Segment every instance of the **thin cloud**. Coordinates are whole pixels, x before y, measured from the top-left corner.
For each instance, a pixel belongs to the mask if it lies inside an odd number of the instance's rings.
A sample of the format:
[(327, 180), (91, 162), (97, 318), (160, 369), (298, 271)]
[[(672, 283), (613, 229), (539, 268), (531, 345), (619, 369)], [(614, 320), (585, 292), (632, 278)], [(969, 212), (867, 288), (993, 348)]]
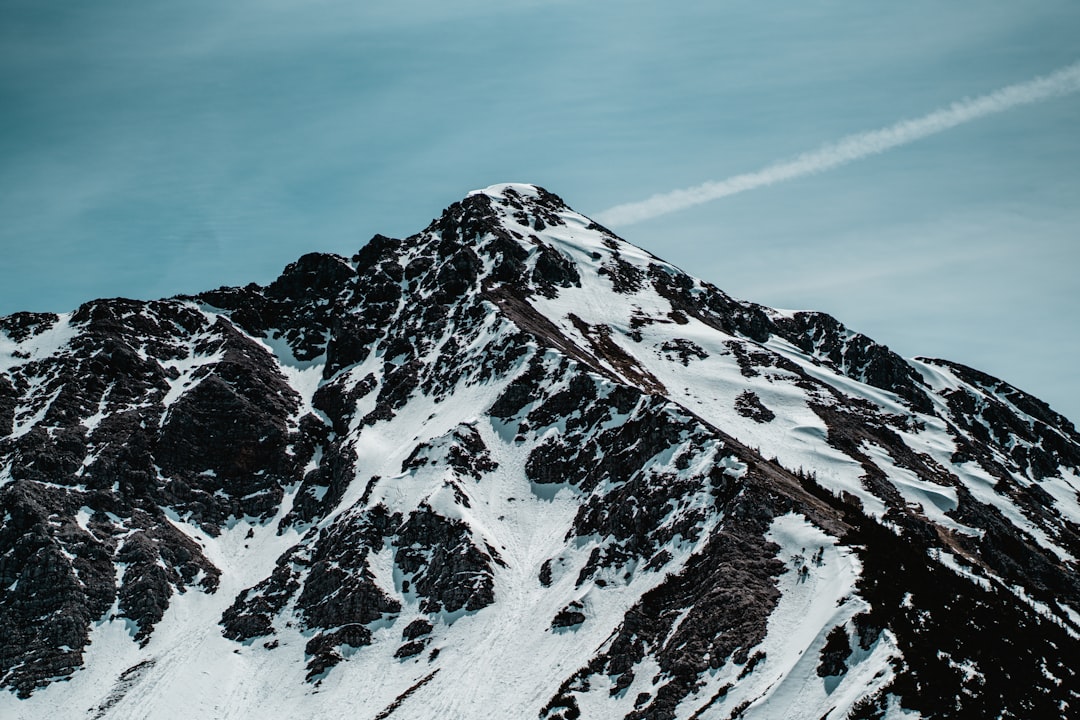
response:
[(611, 207), (595, 216), (598, 221), (611, 226), (626, 226), (718, 199), (802, 176), (823, 172), (921, 139), (978, 119), (1017, 107), (1080, 91), (1080, 61), (1047, 75), (1009, 86), (975, 98), (962, 100), (918, 118), (906, 120), (881, 129), (854, 134), (787, 161), (772, 164), (759, 171), (733, 176), (724, 180), (707, 182), (697, 186), (654, 195), (644, 200)]

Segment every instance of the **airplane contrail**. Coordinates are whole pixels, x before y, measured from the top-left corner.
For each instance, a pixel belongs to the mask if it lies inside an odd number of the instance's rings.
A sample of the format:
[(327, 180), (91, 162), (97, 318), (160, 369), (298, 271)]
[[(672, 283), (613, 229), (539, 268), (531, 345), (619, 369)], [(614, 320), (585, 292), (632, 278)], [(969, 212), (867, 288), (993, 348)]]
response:
[(725, 197), (802, 176), (821, 172), (910, 143), (968, 122), (1014, 108), (1080, 91), (1080, 61), (1046, 75), (1005, 87), (984, 95), (959, 101), (918, 118), (905, 120), (880, 129), (853, 134), (792, 159), (775, 163), (755, 172), (736, 175), (720, 181), (711, 181), (696, 186), (654, 195), (644, 200), (614, 206), (596, 215), (596, 219), (605, 225), (625, 226)]

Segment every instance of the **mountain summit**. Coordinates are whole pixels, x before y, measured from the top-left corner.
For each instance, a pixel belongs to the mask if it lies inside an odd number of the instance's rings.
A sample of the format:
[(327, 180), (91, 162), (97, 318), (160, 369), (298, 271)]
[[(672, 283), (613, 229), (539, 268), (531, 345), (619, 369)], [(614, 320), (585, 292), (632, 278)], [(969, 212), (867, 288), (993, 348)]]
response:
[(273, 282), (158, 301), (98, 300), (63, 315), (21, 313), (0, 319), (0, 688), (0, 716), (7, 718), (468, 718), (615, 719), (1065, 717), (1080, 713), (1080, 501), (1080, 433), (1043, 402), (977, 370), (943, 360), (903, 358), (824, 313), (779, 311), (739, 300), (620, 239), (537, 186), (499, 185), (472, 193), (411, 238), (375, 237), (355, 255), (305, 254)]

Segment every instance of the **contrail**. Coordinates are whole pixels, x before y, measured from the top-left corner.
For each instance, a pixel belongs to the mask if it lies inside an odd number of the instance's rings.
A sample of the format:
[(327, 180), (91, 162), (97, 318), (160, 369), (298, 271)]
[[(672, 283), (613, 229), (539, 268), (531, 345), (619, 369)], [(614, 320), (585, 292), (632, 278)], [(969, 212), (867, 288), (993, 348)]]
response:
[(884, 128), (851, 135), (790, 160), (775, 163), (755, 172), (737, 175), (720, 181), (710, 181), (697, 186), (654, 195), (642, 201), (617, 205), (597, 214), (596, 219), (605, 225), (625, 226), (721, 198), (798, 177), (821, 172), (910, 143), (968, 122), (1014, 108), (1080, 91), (1080, 61), (1047, 75), (1009, 86), (975, 98), (962, 100), (918, 118), (905, 120)]

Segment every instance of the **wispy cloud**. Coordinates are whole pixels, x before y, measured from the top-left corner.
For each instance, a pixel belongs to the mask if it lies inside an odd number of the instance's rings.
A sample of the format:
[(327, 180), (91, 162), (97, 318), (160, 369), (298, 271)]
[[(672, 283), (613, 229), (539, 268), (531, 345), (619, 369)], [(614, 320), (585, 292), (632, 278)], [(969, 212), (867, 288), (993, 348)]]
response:
[(905, 120), (884, 128), (851, 135), (790, 160), (775, 163), (755, 172), (736, 175), (723, 180), (707, 182), (697, 186), (654, 195), (642, 201), (616, 205), (596, 215), (597, 220), (610, 226), (625, 226), (674, 212), (721, 198), (795, 178), (825, 171), (904, 145), (978, 119), (1020, 106), (1031, 104), (1080, 91), (1080, 61), (1062, 68), (1050, 74), (1012, 85), (978, 97), (959, 101), (918, 118)]

